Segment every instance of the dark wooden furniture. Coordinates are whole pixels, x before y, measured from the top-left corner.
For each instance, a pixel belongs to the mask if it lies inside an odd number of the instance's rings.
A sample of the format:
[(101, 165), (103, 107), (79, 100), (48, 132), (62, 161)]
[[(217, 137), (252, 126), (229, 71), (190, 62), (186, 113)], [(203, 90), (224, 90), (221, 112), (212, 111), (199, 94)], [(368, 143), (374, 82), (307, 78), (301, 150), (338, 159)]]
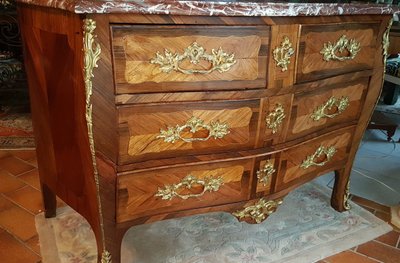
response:
[[(56, 216), (55, 193), (88, 220), (96, 236), (100, 258), (105, 262), (119, 262), (121, 240), (126, 230), (133, 225), (149, 223), (165, 219), (213, 211), (228, 211), (240, 219), (249, 222), (261, 222), (282, 203), (282, 198), (294, 188), (326, 172), (335, 171), (336, 177), (331, 203), (337, 211), (348, 210), (349, 176), (355, 154), (381, 89), (390, 15), (364, 15), (277, 17), (216, 16), (180, 15), (179, 10), (170, 15), (142, 14), (138, 12), (80, 15), (65, 10), (21, 4), (19, 9), (31, 95), (31, 101), (41, 183), (47, 217)], [(55, 3), (64, 9), (81, 10)]]
[[(383, 91), (381, 95), (384, 103), (390, 105), (394, 105), (398, 99), (399, 88), (400, 82), (400, 78), (392, 71), (389, 75), (386, 69), (386, 73), (384, 77)], [(374, 111), (370, 122), (367, 127), (367, 129), (377, 129), (386, 131), (387, 141), (392, 141), (392, 138), (395, 134), (398, 124), (389, 118), (382, 112)], [(395, 55), (400, 52), (400, 40), (399, 35), (400, 29), (399, 22), (394, 22), (390, 30), (389, 36), (390, 44), (388, 48), (388, 54)], [(397, 141), (400, 142), (400, 139)]]
[(367, 129), (374, 129), (385, 130), (386, 132), (387, 137), (387, 141), (390, 142), (392, 141), (392, 138), (395, 134), (398, 125), (396, 124), (381, 112), (375, 111), (368, 125)]

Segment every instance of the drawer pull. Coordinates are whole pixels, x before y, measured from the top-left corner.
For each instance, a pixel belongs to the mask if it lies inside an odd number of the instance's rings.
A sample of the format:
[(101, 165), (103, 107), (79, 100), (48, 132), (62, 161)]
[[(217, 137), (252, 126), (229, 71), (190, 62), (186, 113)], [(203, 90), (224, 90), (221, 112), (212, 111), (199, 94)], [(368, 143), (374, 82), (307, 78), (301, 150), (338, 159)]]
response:
[[(160, 129), (160, 134), (155, 138), (164, 138), (165, 142), (175, 143), (177, 140), (181, 140), (185, 142), (203, 141), (207, 141), (212, 137), (215, 139), (222, 138), (226, 135), (230, 133), (229, 129), (229, 125), (226, 123), (220, 123), (219, 121), (213, 122), (209, 124), (204, 124), (204, 121), (198, 118), (193, 116), (183, 125), (176, 125), (176, 127), (167, 127), (167, 130)], [(202, 129), (208, 130), (208, 136), (203, 138), (185, 138), (181, 136), (181, 132), (188, 128), (190, 133), (195, 133)]]
[[(155, 57), (150, 60), (150, 63), (155, 64), (159, 64), (161, 72), (170, 73), (171, 71), (175, 71), (190, 75), (191, 74), (207, 74), (212, 72), (217, 71), (221, 73), (228, 71), (236, 62), (234, 53), (230, 54), (223, 51), (221, 47), (217, 50), (212, 49), (211, 54), (207, 54), (204, 47), (201, 46), (194, 41), (191, 45), (186, 48), (183, 54), (174, 53), (167, 49), (166, 48), (163, 55), (159, 52), (157, 52)], [(180, 63), (188, 58), (191, 64), (196, 65), (200, 63), (200, 60), (204, 60), (211, 63), (211, 67), (208, 69), (184, 69), (180, 67)]]
[(275, 109), (271, 112), (270, 112), (266, 118), (266, 123), (268, 128), (271, 129), (272, 129), (272, 133), (275, 134), (278, 130), (279, 126), (281, 125), (283, 120), (286, 116), (284, 111), (284, 107), (280, 104), (277, 104)]
[(258, 201), (258, 202), (251, 206), (249, 206), (243, 209), (232, 213), (233, 215), (239, 219), (244, 219), (242, 218), (248, 217), (255, 221), (257, 223), (261, 223), (268, 216), (275, 212), (278, 206), (282, 204), (282, 200), (281, 199), (275, 200), (271, 200), (267, 201), (266, 199), (262, 198)]
[[(323, 105), (319, 106), (313, 113), (311, 116), (312, 120), (318, 121), (322, 118), (333, 118), (341, 114), (349, 105), (349, 99), (346, 95), (345, 97), (341, 97), (340, 99), (334, 97), (330, 97), (328, 101)], [(327, 113), (327, 112), (331, 111), (335, 106), (336, 108), (336, 112), (331, 114)]]
[(268, 183), (272, 174), (276, 171), (272, 162), (270, 161), (272, 160), (268, 160), (264, 166), (262, 170), (257, 171), (257, 176), (259, 183), (261, 183), (265, 186), (267, 186)]
[[(342, 35), (339, 40), (335, 43), (334, 44), (330, 42), (326, 43), (324, 43), (323, 49), (319, 52), (323, 55), (323, 59), (326, 61), (334, 60), (341, 61), (351, 60), (354, 59), (361, 48), (359, 42), (354, 39), (347, 39), (346, 35)], [(346, 50), (348, 54), (348, 56), (338, 56), (337, 53), (341, 53), (345, 51)]]
[[(306, 169), (312, 166), (323, 166), (332, 159), (332, 158), (336, 152), (336, 151), (335, 147), (331, 146), (331, 147), (320, 146), (315, 152), (314, 154), (309, 156), (302, 162), (301, 167), (301, 168)], [(316, 162), (315, 158), (316, 159), (321, 157), (324, 155), (326, 156), (324, 160), (320, 162)]]
[[(155, 195), (156, 197), (160, 197), (164, 200), (172, 200), (175, 196), (185, 200), (189, 198), (193, 198), (202, 196), (207, 192), (214, 192), (218, 191), (220, 187), (223, 183), (223, 177), (212, 178), (214, 177), (206, 177), (202, 179), (194, 177), (194, 176), (189, 174), (179, 183), (171, 185), (165, 185), (163, 189), (159, 188), (157, 193)], [(197, 194), (190, 194), (182, 195), (178, 193), (179, 188), (190, 189), (196, 185), (203, 185), (203, 191)]]
[(288, 66), (290, 63), (290, 59), (291, 57), (294, 53), (294, 49), (292, 48), (292, 44), (287, 36), (284, 36), (283, 42), (282, 42), (280, 46), (276, 47), (273, 51), (273, 56), (277, 66), (282, 67), (281, 71), (283, 72), (288, 70)]

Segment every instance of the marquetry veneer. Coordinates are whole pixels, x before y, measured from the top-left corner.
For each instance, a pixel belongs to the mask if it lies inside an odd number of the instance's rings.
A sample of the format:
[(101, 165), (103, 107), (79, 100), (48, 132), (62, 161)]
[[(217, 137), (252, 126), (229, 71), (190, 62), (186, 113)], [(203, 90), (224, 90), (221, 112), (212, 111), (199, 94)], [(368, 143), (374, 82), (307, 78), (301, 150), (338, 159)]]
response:
[(110, 252), (116, 263), (120, 258), (120, 244), (125, 231), (131, 226), (170, 218), (214, 211), (226, 211), (247, 222), (261, 222), (281, 204), (284, 196), (296, 187), (326, 172), (335, 171), (336, 177), (331, 204), (337, 211), (349, 209), (347, 202), (349, 175), (355, 154), (381, 89), (389, 15), (374, 15), (310, 17), (213, 17), (119, 14), (97, 14), (79, 15), (55, 9), (28, 6), (21, 4), (19, 10), (30, 87), (33, 121), (36, 138), (40, 176), (47, 217), (55, 215), (55, 194), (84, 216), (91, 225), (96, 236), (99, 252), (105, 262), (109, 262)]

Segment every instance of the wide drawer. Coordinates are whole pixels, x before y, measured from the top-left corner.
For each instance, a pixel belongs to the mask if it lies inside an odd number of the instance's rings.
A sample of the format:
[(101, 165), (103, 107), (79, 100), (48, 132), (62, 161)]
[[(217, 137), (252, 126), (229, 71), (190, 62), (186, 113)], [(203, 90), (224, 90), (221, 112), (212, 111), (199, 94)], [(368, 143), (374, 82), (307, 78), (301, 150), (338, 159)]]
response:
[(134, 105), (119, 108), (119, 164), (124, 164), (135, 161), (143, 161), (151, 159), (160, 159), (180, 156), (222, 152), (232, 150), (241, 150), (254, 148), (257, 136), (260, 100), (247, 100), (243, 101), (217, 102), (175, 103), (151, 105)]
[(319, 25), (302, 25), (300, 39), (296, 81), (296, 83), (320, 79), (344, 73), (374, 68), (375, 51), (378, 45), (377, 40), (377, 36), (379, 29), (379, 23), (372, 23), (352, 23)]
[(342, 129), (337, 131), (303, 143), (283, 151), (280, 155), (279, 160), (279, 170), (275, 189), (278, 191), (300, 182), (309, 180), (325, 171), (331, 170), (339, 165), (343, 166), (347, 158), (350, 148), (354, 131), (354, 127)]
[(353, 121), (357, 121), (361, 111), (369, 82), (369, 78), (365, 78), (354, 81), (345, 83), (337, 83), (323, 87), (325, 88), (307, 92), (299, 93), (295, 95), (291, 112), (289, 128), (286, 139), (290, 140), (302, 137), (305, 135), (321, 131), (336, 125), (344, 125)]
[(269, 27), (262, 27), (250, 26), (245, 27), (229, 26), (151, 26), (129, 25), (115, 25), (111, 27), (113, 37), (112, 41), (115, 72), (116, 94), (129, 93), (154, 92), (192, 90), (213, 90), (255, 88), (266, 88), (266, 74), (268, 47)]
[(117, 189), (117, 222), (122, 222), (134, 219), (140, 217), (144, 217), (158, 214), (223, 204), (242, 201), (249, 199), (250, 185), (249, 181), (251, 176), (252, 170), (253, 159), (226, 162), (210, 163), (199, 165), (171, 168), (121, 175), (118, 178)]

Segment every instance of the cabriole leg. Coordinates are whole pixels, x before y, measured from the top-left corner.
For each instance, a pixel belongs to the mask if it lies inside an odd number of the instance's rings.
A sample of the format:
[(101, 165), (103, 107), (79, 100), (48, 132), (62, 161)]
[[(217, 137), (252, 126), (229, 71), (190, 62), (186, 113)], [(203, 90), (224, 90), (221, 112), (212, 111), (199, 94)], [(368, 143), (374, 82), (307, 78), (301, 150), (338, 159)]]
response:
[(349, 191), (349, 182), (350, 184), (349, 178), (351, 169), (350, 169), (342, 168), (344, 169), (336, 170), (335, 173), (335, 181), (333, 190), (331, 198), (331, 206), (336, 210), (340, 212), (342, 212), (350, 209), (350, 206), (348, 202), (350, 192)]

